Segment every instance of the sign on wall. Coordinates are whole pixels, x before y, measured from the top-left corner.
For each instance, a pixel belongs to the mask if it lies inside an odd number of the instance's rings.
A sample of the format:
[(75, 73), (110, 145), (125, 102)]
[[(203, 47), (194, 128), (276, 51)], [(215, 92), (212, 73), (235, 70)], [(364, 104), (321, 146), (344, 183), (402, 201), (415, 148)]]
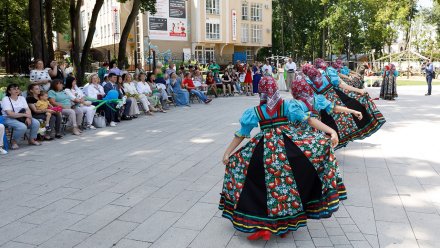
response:
[(237, 40), (237, 14), (236, 10), (233, 9), (232, 12), (232, 23), (231, 21), (232, 25), (232, 40), (235, 41)]
[(151, 40), (159, 40), (182, 41), (187, 41), (188, 37), (187, 31), (187, 26), (188, 24), (187, 19), (186, 0), (157, 0), (156, 6), (157, 12), (155, 15), (149, 15), (149, 36)]

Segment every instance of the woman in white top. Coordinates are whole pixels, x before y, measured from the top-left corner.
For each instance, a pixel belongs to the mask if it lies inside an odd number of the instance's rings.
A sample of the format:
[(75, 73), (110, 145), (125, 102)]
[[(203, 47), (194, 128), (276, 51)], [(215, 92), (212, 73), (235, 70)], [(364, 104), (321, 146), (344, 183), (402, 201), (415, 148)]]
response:
[(127, 98), (127, 99), (131, 99), (132, 103), (130, 108), (129, 115), (130, 116), (134, 118), (137, 118), (138, 115), (140, 115), (140, 113), (138, 105), (137, 105), (139, 94), (136, 90), (131, 92), (127, 91), (126, 89), (127, 89), (126, 85), (131, 83), (132, 79), (132, 77), (130, 73), (126, 73), (122, 75), (122, 85), (119, 86), (123, 88), (122, 91)]
[(279, 90), (282, 91), (288, 91), (286, 84), (286, 82), (284, 76), (284, 70), (282, 65), (278, 66), (278, 76), (277, 85)]
[(86, 87), (85, 92), (86, 95), (91, 98), (100, 100), (106, 95), (103, 86), (102, 86), (99, 84), (100, 80), (98, 76), (98, 74), (94, 73), (89, 76), (89, 80), (88, 81), (90, 82), (88, 86)]
[(139, 80), (136, 85), (136, 88), (140, 95), (145, 95), (150, 103), (149, 107), (151, 111), (156, 112), (158, 111), (158, 108), (161, 109), (161, 105), (159, 97), (158, 97), (154, 95), (153, 94), (152, 90), (148, 82), (146, 82), (146, 74), (142, 72), (138, 74), (138, 80)]
[(19, 140), (23, 138), (26, 131), (28, 128), (30, 131), (29, 140), (29, 144), (38, 146), (42, 144), (36, 141), (37, 136), (40, 125), (39, 121), (33, 118), (32, 119), (31, 111), (29, 108), (25, 98), (19, 94), (21, 93), (18, 84), (11, 84), (7, 86), (6, 92), (6, 96), (2, 100), (1, 104), (2, 108), (2, 114), (4, 118), (4, 125), (13, 129), (13, 135), (11, 143), (12, 143), (11, 149), (18, 149), (19, 147), (17, 143)]
[(42, 60), (37, 60), (35, 63), (35, 69), (31, 70), (30, 75), (30, 80), (32, 83), (40, 85), (40, 86), (43, 90), (48, 91), (50, 87), (50, 84), (51, 78), (48, 72), (49, 68), (44, 69), (44, 64)]
[(84, 93), (77, 87), (76, 82), (76, 78), (70, 76), (66, 78), (65, 90), (64, 90), (67, 95), (68, 95), (75, 106), (73, 107), (81, 109), (84, 114), (85, 112), (85, 119), (88, 130), (89, 129), (95, 130), (96, 128), (92, 125), (94, 116), (96, 112), (95, 108), (90, 101), (86, 101)]
[(151, 105), (149, 101), (146, 96), (147, 95), (141, 94), (137, 91), (136, 83), (133, 80), (132, 82), (132, 77), (130, 73), (128, 73), (123, 75), (124, 79), (124, 85), (123, 83), (124, 89), (124, 91), (131, 96), (135, 96), (136, 100), (140, 102), (145, 110), (147, 115), (152, 115), (150, 111), (150, 107), (149, 106)]

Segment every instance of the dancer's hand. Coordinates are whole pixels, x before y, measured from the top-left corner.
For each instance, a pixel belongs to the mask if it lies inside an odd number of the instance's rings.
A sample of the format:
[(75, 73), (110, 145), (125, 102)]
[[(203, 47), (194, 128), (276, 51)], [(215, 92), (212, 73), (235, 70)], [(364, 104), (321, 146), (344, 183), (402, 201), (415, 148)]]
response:
[(360, 120), (362, 120), (363, 117), (361, 112), (357, 111), (356, 110), (353, 114)]
[(337, 146), (339, 142), (338, 136), (336, 132), (332, 132), (331, 134), (331, 138), (332, 146), (333, 148)]
[(366, 90), (362, 89), (361, 89), (357, 92), (361, 95), (365, 95), (366, 94)]
[(224, 165), (227, 165), (229, 162), (229, 156), (226, 152), (223, 157), (223, 160), (222, 161)]

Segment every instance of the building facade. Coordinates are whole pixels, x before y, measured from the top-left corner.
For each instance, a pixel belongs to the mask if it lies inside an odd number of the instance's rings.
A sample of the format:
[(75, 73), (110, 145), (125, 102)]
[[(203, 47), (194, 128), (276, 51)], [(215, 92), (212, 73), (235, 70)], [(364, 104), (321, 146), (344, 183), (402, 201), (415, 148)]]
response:
[(145, 14), (144, 39), (149, 40), (149, 44), (159, 51), (159, 53), (170, 52), (178, 59), (195, 59), (201, 63), (206, 63), (213, 59), (220, 63), (226, 63), (231, 62), (233, 58), (252, 61), (260, 49), (272, 46), (272, 0), (266, 0), (157, 0), (157, 6), (158, 12), (154, 15)]
[[(139, 14), (131, 30), (128, 41), (126, 54), (130, 65), (135, 65), (135, 58), (138, 62), (146, 65), (151, 57), (151, 51), (155, 50), (158, 58), (162, 60), (174, 59), (178, 61), (194, 59), (203, 64), (215, 59), (218, 63), (225, 64), (235, 59), (253, 61), (254, 57), (261, 48), (272, 46), (272, 0), (157, 0), (157, 13), (153, 15), (146, 13)], [(123, 4), (115, 0), (105, 0), (98, 17), (91, 52), (94, 60), (107, 61), (117, 56), (120, 36), (132, 7), (130, 0)], [(88, 31), (91, 16), (96, 0), (86, 0), (81, 9), (82, 41), (84, 44)]]

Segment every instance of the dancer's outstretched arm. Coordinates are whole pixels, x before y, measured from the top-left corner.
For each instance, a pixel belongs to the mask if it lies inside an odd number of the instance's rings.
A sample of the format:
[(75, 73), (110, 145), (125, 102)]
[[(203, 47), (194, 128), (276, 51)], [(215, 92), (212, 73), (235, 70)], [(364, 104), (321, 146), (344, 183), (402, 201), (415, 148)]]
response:
[(350, 91), (356, 92), (362, 95), (363, 95), (367, 92), (363, 89), (359, 89), (351, 86), (342, 81), (340, 81), (339, 86), (340, 88)]
[(237, 146), (244, 140), (244, 137), (238, 137), (236, 135), (226, 150), (223, 157), (223, 164), (226, 165), (229, 161), (229, 156), (231, 155), (232, 151), (234, 151)]
[(313, 127), (330, 135), (331, 135), (332, 147), (336, 147), (339, 142), (338, 136), (335, 130), (326, 125), (317, 119), (315, 118), (309, 118), (308, 120), (308, 124)]
[(362, 113), (358, 111), (345, 107), (337, 105), (336, 105), (334, 109), (334, 112), (339, 113), (343, 112), (345, 113), (354, 114), (360, 121), (363, 118)]

